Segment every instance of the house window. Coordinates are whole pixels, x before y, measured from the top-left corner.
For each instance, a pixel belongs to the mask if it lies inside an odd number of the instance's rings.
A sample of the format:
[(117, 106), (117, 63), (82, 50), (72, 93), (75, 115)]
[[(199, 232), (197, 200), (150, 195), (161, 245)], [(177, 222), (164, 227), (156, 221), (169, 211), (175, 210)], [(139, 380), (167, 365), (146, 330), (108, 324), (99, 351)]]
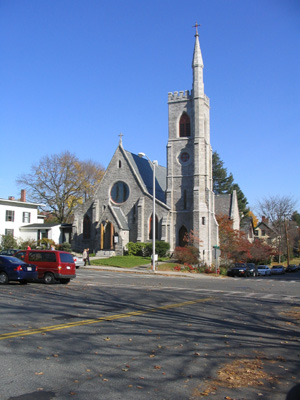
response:
[(205, 217), (202, 217), (202, 225), (205, 225)]
[(183, 207), (183, 209), (186, 210), (187, 208), (187, 192), (188, 191), (184, 190), (183, 197), (183, 204), (184, 202)]
[(30, 223), (30, 221), (31, 213), (29, 212), (23, 212), (22, 222), (25, 223)]
[(8, 210), (6, 210), (6, 221), (13, 222), (14, 222), (14, 211)]
[(255, 236), (258, 236), (259, 234), (258, 230), (255, 230), (254, 232)]
[(262, 230), (261, 232), (261, 236), (265, 236), (266, 234), (265, 230)]
[(179, 127), (180, 137), (189, 137), (190, 135), (190, 120), (189, 116), (185, 113), (183, 113), (180, 119)]
[(14, 236), (14, 230), (12, 229), (5, 229), (5, 235)]
[(119, 161), (119, 168), (123, 167), (122, 166), (122, 163), (120, 159)]
[(83, 238), (86, 239), (90, 239), (91, 224), (90, 217), (87, 215), (84, 216), (83, 225)]

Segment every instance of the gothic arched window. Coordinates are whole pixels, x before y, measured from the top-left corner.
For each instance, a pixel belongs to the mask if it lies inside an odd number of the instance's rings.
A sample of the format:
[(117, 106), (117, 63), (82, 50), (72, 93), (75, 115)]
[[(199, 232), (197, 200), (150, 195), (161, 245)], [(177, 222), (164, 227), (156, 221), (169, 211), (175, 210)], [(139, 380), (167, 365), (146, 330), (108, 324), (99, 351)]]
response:
[[(152, 239), (153, 237), (153, 214), (152, 214), (149, 221), (149, 239)], [(158, 240), (158, 219), (156, 215), (155, 218), (155, 239)]]
[(184, 247), (188, 245), (187, 244), (186, 237), (188, 232), (186, 227), (185, 226), (181, 226), (181, 229), (180, 227), (179, 232), (178, 243), (180, 247)]
[(90, 239), (91, 228), (91, 224), (90, 217), (87, 215), (84, 216), (83, 225), (83, 238), (86, 239)]
[(189, 116), (185, 113), (183, 113), (180, 119), (179, 126), (179, 131), (180, 137), (189, 137), (190, 135), (190, 120)]

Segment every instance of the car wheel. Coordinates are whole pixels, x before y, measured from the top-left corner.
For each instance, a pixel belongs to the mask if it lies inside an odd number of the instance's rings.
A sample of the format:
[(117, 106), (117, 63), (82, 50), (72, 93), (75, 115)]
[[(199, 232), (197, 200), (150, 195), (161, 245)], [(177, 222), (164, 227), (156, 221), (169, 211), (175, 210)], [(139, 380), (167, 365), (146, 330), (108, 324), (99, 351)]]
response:
[(63, 284), (68, 284), (70, 281), (70, 279), (60, 279), (60, 283)]
[(7, 284), (8, 282), (8, 277), (6, 273), (4, 272), (0, 272), (0, 284)]
[(54, 283), (55, 279), (54, 280), (54, 275), (51, 273), (46, 273), (44, 276), (44, 281), (46, 284), (50, 284)]
[(22, 285), (26, 285), (28, 282), (25, 280), (21, 280), (20, 283)]

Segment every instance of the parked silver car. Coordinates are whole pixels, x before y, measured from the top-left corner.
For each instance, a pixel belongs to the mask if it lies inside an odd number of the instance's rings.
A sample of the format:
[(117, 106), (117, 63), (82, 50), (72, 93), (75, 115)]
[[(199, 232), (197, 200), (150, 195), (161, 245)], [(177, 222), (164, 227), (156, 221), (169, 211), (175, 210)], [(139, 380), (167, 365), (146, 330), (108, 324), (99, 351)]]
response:
[(271, 272), (272, 275), (279, 274), (284, 274), (285, 272), (285, 267), (282, 265), (276, 265), (272, 267)]
[(266, 265), (259, 265), (257, 268), (257, 272), (258, 276), (270, 276), (271, 274), (271, 269)]
[(84, 262), (82, 258), (83, 257), (78, 257), (77, 255), (73, 255), (73, 257), (76, 268), (77, 269), (83, 266), (84, 266)]

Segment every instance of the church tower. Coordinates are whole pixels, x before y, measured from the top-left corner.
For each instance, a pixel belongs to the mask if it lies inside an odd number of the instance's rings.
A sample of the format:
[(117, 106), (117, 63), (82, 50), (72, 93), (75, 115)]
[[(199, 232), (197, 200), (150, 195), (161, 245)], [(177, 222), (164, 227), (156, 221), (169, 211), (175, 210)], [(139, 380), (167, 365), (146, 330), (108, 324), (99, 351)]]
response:
[(214, 255), (214, 246), (218, 246), (218, 225), (215, 218), (213, 185), (212, 180), (212, 151), (210, 143), (210, 113), (209, 98), (204, 94), (203, 71), (204, 66), (199, 41), (199, 37), (196, 24), (195, 42), (192, 66), (193, 72), (193, 87), (191, 91), (169, 93), (168, 97), (169, 117), (169, 135), (167, 147), (167, 185), (166, 198), (167, 204), (170, 208), (170, 230), (169, 237), (172, 251), (177, 246), (183, 246), (185, 243), (183, 239), (186, 233), (193, 231), (194, 235), (200, 239), (195, 245), (199, 247), (200, 259), (209, 265), (215, 262)]

